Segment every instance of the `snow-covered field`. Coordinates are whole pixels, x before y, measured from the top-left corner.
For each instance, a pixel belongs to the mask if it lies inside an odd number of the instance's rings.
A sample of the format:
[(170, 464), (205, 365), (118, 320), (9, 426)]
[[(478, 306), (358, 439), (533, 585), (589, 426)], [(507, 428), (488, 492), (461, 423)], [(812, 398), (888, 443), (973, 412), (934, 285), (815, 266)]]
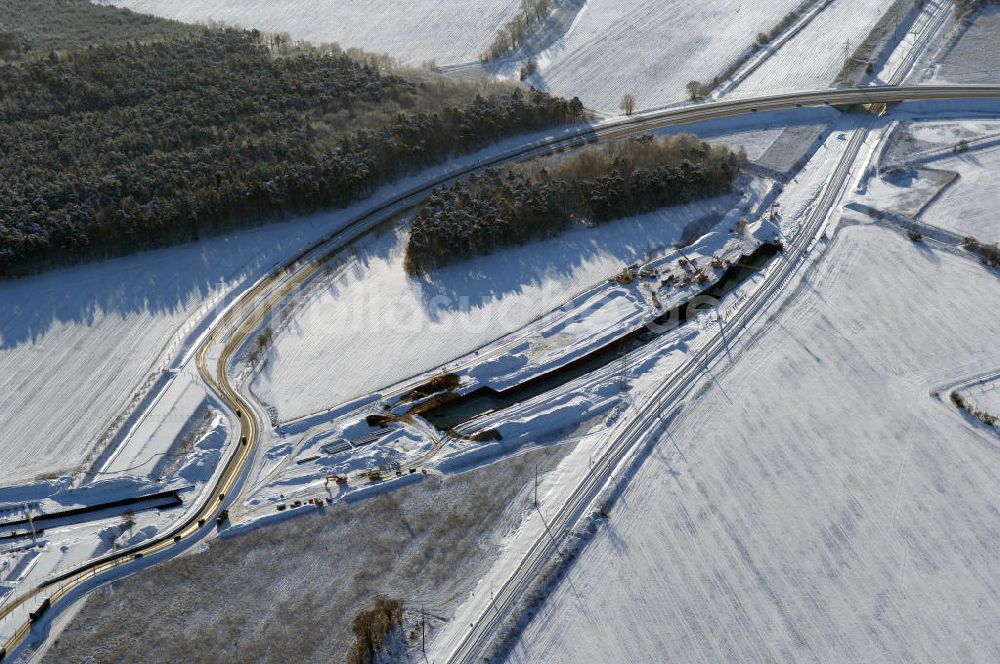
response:
[[(251, 489), (245, 494), (252, 514), (238, 516), (244, 522), (284, 518), (288, 513), (274, 512), (277, 504), (316, 496), (354, 500), (365, 492), (388, 490), (385, 483), (373, 485), (361, 477), (375, 468), (426, 465), (441, 472), (454, 472), (515, 451), (553, 430), (572, 426), (615, 407), (621, 390), (617, 362), (610, 361), (611, 381), (599, 376), (582, 379), (558, 397), (554, 388), (534, 402), (527, 397), (491, 415), (470, 408), (460, 429), (472, 432), (492, 429), (500, 433), (503, 444), (488, 444), (444, 435), (421, 417), (407, 417), (380, 429), (368, 424), (365, 417), (379, 410), (401, 416), (412, 412), (415, 403), (405, 397), (408, 388), (396, 385), (280, 427), (276, 437), (263, 444), (264, 451), (250, 476)], [(777, 229), (771, 224), (751, 223), (742, 235), (730, 232), (740, 218), (757, 218), (767, 210), (780, 188), (770, 180), (756, 179), (749, 182), (743, 199), (712, 230), (684, 249), (668, 249), (638, 269), (638, 278), (628, 284), (601, 280), (573, 299), (519, 329), (450, 363), (447, 368), (456, 379), (456, 393), (469, 394), (485, 386), (501, 391), (528, 383), (620, 340), (658, 316), (695, 300), (707, 285), (698, 285), (692, 276), (695, 265), (712, 283), (721, 276), (726, 261), (734, 262), (756, 249), (763, 241), (774, 241)], [(682, 350), (697, 330), (693, 327), (680, 331), (675, 350)], [(348, 478), (345, 486), (333, 486), (325, 479), (334, 474)], [(649, 327), (662, 333), (671, 331), (675, 320)], [(429, 379), (430, 373), (406, 382), (410, 388)], [(645, 361), (636, 358), (635, 372), (648, 368)], [(415, 479), (405, 474), (390, 481), (397, 483)], [(657, 356), (670, 353), (662, 349), (643, 351)]]
[[(1000, 124), (994, 120), (968, 120), (960, 122), (946, 121), (919, 121), (904, 124), (896, 130), (879, 166), (884, 172), (870, 184), (866, 203), (882, 209), (897, 212), (962, 235), (970, 235), (986, 243), (1000, 242), (1000, 222), (995, 213), (1000, 201), (997, 191), (1000, 166)], [(968, 149), (956, 154), (955, 148), (964, 140)]]
[(410, 280), (403, 268), (407, 231), (403, 227), (362, 243), (355, 254), (328, 279), (318, 284), (279, 329), (261, 375), (252, 388), (259, 398), (276, 407), (282, 421), (323, 409), (438, 367), (519, 328), (570, 300), (574, 295), (619, 272), (622, 267), (678, 240), (687, 224), (728, 211), (738, 199), (733, 195), (674, 209), (669, 209), (592, 228), (580, 228), (546, 241), (505, 250), (435, 271), (428, 279)]
[(834, 0), (829, 6), (798, 34), (774, 53), (770, 58), (738, 87), (733, 96), (749, 96), (801, 90), (823, 89), (829, 86), (844, 64), (846, 44), (851, 52), (861, 42), (887, 9), (886, 0)]
[(207, 313), (226, 291), (318, 234), (322, 225), (320, 217), (215, 238), (199, 243), (50, 272), (43, 275), (0, 283), (0, 423), (4, 435), (0, 448), (0, 485), (17, 484), (41, 474), (50, 475), (78, 467), (112, 424), (118, 414), (134, 402), (133, 397), (141, 387), (148, 387), (194, 329), (190, 319)]
[(973, 260), (922, 248), (886, 228), (842, 227), (822, 260), (765, 331), (673, 422), (638, 472), (604, 526), (542, 608), (515, 649), (513, 661), (644, 661), (666, 658), (688, 661), (994, 661), (1000, 648), (995, 616), (1000, 603), (996, 549), (1000, 542), (1000, 522), (992, 506), (1000, 497), (1000, 449), (993, 435), (965, 421), (952, 406), (930, 396), (937, 387), (1000, 365), (994, 334), (1000, 322), (1000, 281)]
[(898, 214), (914, 220), (928, 204), (946, 187), (954, 180), (955, 176), (953, 172), (924, 168), (903, 168), (874, 179), (868, 185), (868, 201), (875, 207), (881, 210)]
[[(579, 96), (590, 109), (616, 115), (623, 94), (634, 93), (642, 110), (686, 100), (685, 86), (690, 80), (710, 81), (744, 53), (760, 32), (767, 32), (802, 0), (768, 0), (759, 4), (725, 0), (691, 3), (676, 0), (586, 0), (565, 33), (535, 56), (540, 67), (527, 83), (566, 97)], [(387, 0), (366, 3), (355, 0), (343, 0), (331, 6), (294, 0), (267, 3), (263, 0), (181, 0), (114, 0), (114, 4), (147, 13), (188, 21), (216, 21), (290, 33), (293, 37), (319, 43), (332, 41), (390, 54), (410, 64), (433, 60), (440, 65), (474, 63), (502, 25), (520, 6), (513, 0), (478, 0), (474, 3), (432, 2), (393, 3)], [(833, 0), (807, 27), (780, 48), (735, 91), (739, 96), (827, 86), (843, 64), (846, 42), (857, 46), (887, 8), (881, 0)], [(516, 76), (521, 63), (512, 61), (499, 64), (502, 75)]]
[[(401, 592), (410, 603), (430, 601), (450, 631), (464, 630), (491, 581), (564, 496), (645, 395), (692, 355), (754, 280), (716, 312), (571, 382), (442, 434), (418, 416), (377, 428), (363, 418), (378, 407), (391, 414), (406, 409), (379, 390), (444, 367), (470, 386), (509, 387), (580, 356), (691, 294), (661, 277), (686, 274), (670, 244), (728, 212), (731, 216), (685, 252), (699, 264), (741, 252), (729, 230), (739, 216), (754, 220), (745, 240), (790, 233), (806, 216), (857, 123), (855, 116), (786, 131), (760, 113), (754, 126), (717, 121), (711, 140), (746, 146), (751, 158), (773, 168), (814, 157), (790, 182), (769, 223), (761, 219), (775, 191), (728, 197), (572, 232), (409, 279), (404, 273), (405, 223), (364, 239), (337, 257), (272, 323), (277, 333), (260, 372), (236, 372), (278, 419), (286, 422), (337, 404), (338, 409), (263, 432), (243, 493), (232, 496), (232, 535), (315, 509), (293, 504), (307, 495), (342, 501), (329, 524), (308, 518), (212, 545), (211, 557), (186, 556), (124, 585), (131, 593), (97, 595), (93, 613), (76, 626), (80, 661), (134, 647), (115, 637), (127, 622), (148, 646), (138, 657), (182, 657), (213, 637), (294, 660), (341, 655), (350, 617), (376, 592)], [(840, 220), (794, 293), (753, 338), (711, 368), (702, 388), (690, 395), (587, 548), (516, 645), (513, 661), (995, 661), (1000, 657), (998, 572), (1000, 439), (947, 402), (947, 387), (1000, 368), (1000, 280), (969, 257), (859, 220)], [(0, 511), (15, 515), (25, 501), (49, 511), (170, 487), (183, 491), (186, 509), (196, 503), (235, 431), (198, 377), (188, 353), (225, 297), (349, 216), (341, 211), (166, 250), (0, 283)], [(545, 49), (530, 83), (612, 114), (626, 92), (645, 108), (682, 101), (687, 81), (712, 79), (802, 0), (680, 2), (676, 0), (586, 0), (567, 32)], [(516, 0), (306, 3), (301, 0), (113, 0), (114, 4), (183, 20), (214, 20), (389, 53), (409, 63), (473, 61), (519, 4)], [(955, 140), (1000, 133), (1000, 123), (914, 122), (901, 154), (960, 176), (926, 211), (940, 181), (870, 178), (856, 192), (873, 205), (910, 211), (928, 223), (996, 242), (1000, 141), (957, 155), (946, 151)], [(834, 1), (732, 92), (740, 96), (826, 86), (889, 4), (878, 0)], [(134, 526), (110, 512), (86, 524), (55, 524), (41, 537), (21, 536), (0, 546), (0, 603), (73, 564), (153, 536), (179, 516), (181, 509), (138, 513)], [(940, 81), (995, 80), (998, 12), (990, 9), (952, 47), (936, 75)], [(165, 388), (130, 434), (102, 455), (81, 489), (70, 476), (12, 486), (77, 469), (151, 385)], [(514, 503), (538, 456), (560, 457), (567, 460), (542, 480), (541, 503), (531, 512)], [(969, 389), (973, 404), (1000, 416), (1000, 382), (990, 379)], [(655, 271), (630, 285), (606, 281), (626, 264), (656, 258)], [(331, 626), (304, 639), (284, 627), (304, 614)], [(486, 577), (500, 537), (514, 532), (523, 515), (531, 527), (503, 541), (500, 563)], [(205, 603), (206, 578), (222, 579), (224, 602)], [(477, 476), (467, 470), (505, 455), (513, 457)], [(392, 478), (391, 461), (424, 468), (410, 472)], [(485, 429), (502, 435), (489, 442), (461, 435)], [(852, 170), (876, 174), (874, 139), (868, 162)], [(384, 465), (386, 482), (358, 477)], [(333, 472), (352, 475), (349, 488), (328, 480)], [(16, 626), (13, 618), (0, 625), (0, 641)]]
[(629, 93), (636, 95), (638, 109), (646, 109), (685, 100), (685, 85), (692, 80), (710, 80), (739, 56), (755, 39), (758, 32), (770, 30), (787, 13), (799, 5), (799, 0), (769, 0), (757, 3), (748, 3), (735, 0), (710, 0), (694, 3), (677, 0), (589, 0), (566, 35), (538, 57), (539, 73), (529, 78), (529, 83), (560, 95), (580, 97), (587, 106), (601, 112), (616, 114), (623, 95)]
[(212, 541), (202, 553), (177, 558), (95, 592), (66, 632), (62, 633), (40, 660), (62, 664), (104, 662), (156, 663), (198, 661), (281, 662), (343, 662), (352, 637), (351, 622), (358, 611), (370, 608), (373, 596), (383, 592), (406, 602), (408, 628), (415, 623), (419, 634), (420, 608), (427, 610), (427, 638), (429, 642), (486, 567), (506, 531), (517, 526), (530, 504), (527, 488), (537, 467), (543, 474), (558, 461), (566, 447), (559, 446), (523, 455), (502, 465), (445, 478), (429, 477), (422, 482), (388, 495), (349, 505), (339, 505), (241, 536)]
[(891, 166), (909, 163), (922, 164), (937, 167), (941, 160), (953, 156), (953, 150), (960, 141), (967, 141), (970, 146), (978, 148), (990, 147), (995, 140), (1000, 139), (1000, 123), (994, 119), (965, 119), (960, 121), (948, 120), (917, 120), (902, 125), (895, 131), (882, 157), (880, 166)]
[(921, 218), (928, 223), (965, 235), (970, 235), (986, 243), (1000, 242), (1000, 172), (1000, 144), (989, 147), (972, 151), (934, 162), (933, 167), (958, 173), (959, 177), (936, 201), (927, 208)]
[(274, 32), (288, 32), (293, 38), (319, 43), (339, 42), (343, 47), (356, 47), (375, 52), (384, 52), (412, 65), (435, 59), (438, 65), (474, 61), (492, 40), (497, 31), (517, 10), (520, 4), (517, 0), (420, 0), (404, 2), (393, 0), (341, 0), (321, 2), (300, 0), (96, 0), (104, 4), (112, 4), (141, 12), (189, 22), (215, 21)]
[[(148, 406), (135, 397), (159, 393), (165, 368), (187, 372), (187, 380), (197, 373), (189, 354), (208, 323), (236, 292), (294, 255), (317, 238), (336, 229), (373, 204), (490, 156), (561, 132), (557, 130), (517, 137), (385, 186), (368, 199), (346, 208), (207, 239), (201, 242), (0, 283), (0, 423), (6, 435), (0, 443), (0, 486), (25, 482), (40, 474), (51, 475), (71, 470), (87, 460), (96, 443), (102, 443), (120, 414), (134, 412), (136, 405)], [(115, 471), (133, 467), (133, 460), (149, 467), (142, 440), (112, 466)], [(180, 417), (161, 402), (153, 417)], [(168, 427), (159, 427), (160, 441), (170, 444)]]
[(1000, 51), (997, 47), (997, 36), (1000, 32), (1000, 7), (985, 7), (978, 13), (973, 23), (960, 37), (947, 54), (936, 71), (935, 82), (942, 83), (996, 83), (1000, 78)]

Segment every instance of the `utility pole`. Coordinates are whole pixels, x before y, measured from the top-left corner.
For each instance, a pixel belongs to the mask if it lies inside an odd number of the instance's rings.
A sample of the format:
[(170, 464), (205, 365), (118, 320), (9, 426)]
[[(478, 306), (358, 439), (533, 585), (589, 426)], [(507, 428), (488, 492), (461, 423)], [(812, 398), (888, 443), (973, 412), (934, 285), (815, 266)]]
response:
[(850, 42), (849, 38), (845, 40), (845, 54), (844, 58), (845, 62), (846, 63), (849, 57)]
[(538, 498), (537, 494), (538, 482), (538, 466), (537, 461), (535, 465), (534, 480), (534, 499), (533, 501), (536, 508), (538, 507)]
[(730, 355), (728, 341), (726, 337), (725, 322), (721, 314), (722, 313), (717, 306), (716, 311), (717, 319), (719, 324), (720, 330), (720, 335), (722, 339), (727, 355), (732, 363), (732, 359)]
[(625, 392), (628, 388), (628, 352), (623, 343), (620, 351), (621, 355), (620, 376), (621, 390)]
[(426, 654), (425, 643), (425, 619), (424, 608), (422, 604), (421, 609), (421, 642), (422, 652)]

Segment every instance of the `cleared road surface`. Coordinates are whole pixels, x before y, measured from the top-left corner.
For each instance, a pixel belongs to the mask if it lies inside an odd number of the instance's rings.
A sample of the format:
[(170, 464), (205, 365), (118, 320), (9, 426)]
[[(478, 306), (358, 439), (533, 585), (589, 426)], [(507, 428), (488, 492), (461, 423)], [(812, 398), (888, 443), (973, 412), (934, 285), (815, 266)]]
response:
[[(240, 421), (240, 438), (234, 446), (212, 491), (202, 494), (202, 503), (171, 529), (142, 544), (101, 557), (45, 581), (7, 603), (0, 611), (0, 622), (18, 611), (31, 613), (0, 649), (0, 660), (25, 643), (34, 623), (47, 621), (56, 612), (103, 581), (134, 571), (152, 561), (162, 561), (210, 531), (218, 514), (239, 490), (247, 464), (257, 444), (259, 425), (249, 401), (229, 384), (227, 369), (234, 356), (281, 298), (321, 268), (324, 258), (336, 252), (379, 223), (422, 202), (434, 188), (483, 169), (663, 127), (769, 111), (828, 105), (885, 104), (908, 101), (981, 99), (1000, 98), (1000, 85), (962, 85), (954, 86), (889, 86), (812, 91), (689, 105), (619, 119), (509, 151), (487, 161), (435, 179), (376, 206), (351, 221), (345, 228), (320, 240), (252, 287), (215, 323), (197, 351), (199, 374)], [(553, 551), (546, 548), (531, 553), (520, 571), (503, 588), (497, 600), (506, 610), (491, 612), (493, 617), (482, 621), (452, 654), (453, 661), (472, 661), (502, 618), (512, 609), (531, 576)], [(608, 459), (621, 458), (657, 411), (691, 383), (692, 371), (721, 347), (721, 340), (715, 339), (667, 383), (625, 435), (607, 450)], [(822, 220), (839, 191), (851, 164), (842, 161), (812, 219), (793, 244), (789, 256), (803, 252), (812, 230)], [(740, 310), (732, 330), (743, 326), (789, 275), (778, 269)], [(572, 524), (604, 478), (592, 472), (560, 513), (559, 524)], [(214, 367), (209, 368), (208, 353), (221, 341), (224, 346)], [(859, 131), (847, 154), (856, 153), (866, 132)]]

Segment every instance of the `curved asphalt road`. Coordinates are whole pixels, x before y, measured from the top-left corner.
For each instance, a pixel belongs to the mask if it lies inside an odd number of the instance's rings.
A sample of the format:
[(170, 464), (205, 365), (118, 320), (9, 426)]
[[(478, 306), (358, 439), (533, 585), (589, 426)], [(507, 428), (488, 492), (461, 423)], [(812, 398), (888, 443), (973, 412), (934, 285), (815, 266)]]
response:
[[(53, 613), (104, 580), (140, 569), (144, 557), (155, 556), (158, 562), (207, 533), (225, 504), (238, 490), (258, 439), (258, 423), (248, 400), (234, 389), (226, 375), (230, 361), (281, 298), (321, 268), (324, 259), (384, 220), (419, 203), (438, 186), (483, 169), (662, 127), (769, 111), (811, 106), (892, 103), (907, 101), (1000, 98), (1000, 85), (960, 85), (956, 86), (888, 86), (802, 92), (691, 105), (652, 112), (618, 120), (526, 146), (431, 181), (382, 203), (351, 221), (345, 228), (320, 240), (244, 293), (212, 328), (197, 352), (197, 365), (201, 376), (239, 418), (240, 439), (226, 462), (212, 491), (204, 496), (202, 505), (178, 524), (148, 542), (88, 562), (39, 584), (0, 609), (0, 621), (23, 607), (33, 607), (35, 618), (23, 622), (0, 650), (0, 660), (23, 644), (35, 622), (45, 622)], [(450, 657), (455, 661), (471, 661), (505, 612), (495, 611), (492, 620), (482, 620)], [(562, 511), (562, 523), (570, 523), (588, 503), (584, 498), (596, 490), (599, 477), (591, 473)], [(650, 403), (658, 406), (687, 385), (689, 371), (681, 370)], [(515, 575), (500, 592), (509, 599), (509, 610), (532, 577), (528, 574)], [(213, 371), (209, 369), (208, 355), (223, 333), (238, 324), (225, 343)], [(763, 298), (761, 294), (742, 308), (736, 322), (745, 323)], [(533, 551), (535, 563), (522, 566), (524, 572), (535, 571), (551, 552)], [(624, 436), (608, 452), (623, 457), (633, 436)], [(834, 200), (828, 192), (821, 203), (829, 206)], [(720, 342), (714, 339), (703, 353), (716, 348)], [(770, 282), (757, 293), (772, 293)], [(798, 242), (809, 233), (801, 233)]]

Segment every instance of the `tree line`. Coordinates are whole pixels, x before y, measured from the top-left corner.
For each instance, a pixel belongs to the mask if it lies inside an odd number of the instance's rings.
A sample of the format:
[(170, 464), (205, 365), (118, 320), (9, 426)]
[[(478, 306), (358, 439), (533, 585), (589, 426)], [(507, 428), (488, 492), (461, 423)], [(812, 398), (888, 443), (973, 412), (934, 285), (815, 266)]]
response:
[(543, 23), (553, 7), (553, 0), (521, 0), (518, 12), (508, 21), (502, 25), (491, 43), (481, 55), (483, 61), (494, 60), (516, 50), (524, 41), (535, 27)]
[(272, 45), (260, 32), (226, 29), (138, 44), (101, 45), (0, 66), (0, 275), (22, 274), (54, 265), (196, 239), (202, 234), (294, 213), (344, 205), (413, 170), (486, 145), (502, 137), (584, 119), (583, 104), (519, 88), (507, 94), (481, 96), (464, 89), (452, 96), (464, 102), (443, 106), (442, 84), (402, 76), (334, 48), (272, 50)]
[(204, 27), (137, 13), (126, 9), (93, 3), (88, 0), (0, 0), (0, 33), (5, 33), (12, 39), (7, 44), (17, 48), (5, 48), (5, 39), (0, 35), (0, 59), (44, 55), (53, 50), (76, 49), (99, 43), (119, 43), (129, 41), (148, 41), (166, 37), (187, 35), (202, 31)]
[(549, 158), (533, 164), (500, 170), (494, 168), (455, 185), (438, 188), (415, 217), (406, 249), (405, 268), (410, 275), (417, 275), (449, 263), (490, 252), (499, 247), (520, 244), (556, 234), (580, 223), (598, 223), (727, 193), (746, 162), (746, 156), (723, 147), (713, 147), (690, 135), (656, 138), (648, 135), (602, 146), (586, 148), (564, 159)]
[(977, 11), (987, 6), (1000, 4), (1000, 0), (956, 0), (956, 19), (960, 21), (968, 22)]

